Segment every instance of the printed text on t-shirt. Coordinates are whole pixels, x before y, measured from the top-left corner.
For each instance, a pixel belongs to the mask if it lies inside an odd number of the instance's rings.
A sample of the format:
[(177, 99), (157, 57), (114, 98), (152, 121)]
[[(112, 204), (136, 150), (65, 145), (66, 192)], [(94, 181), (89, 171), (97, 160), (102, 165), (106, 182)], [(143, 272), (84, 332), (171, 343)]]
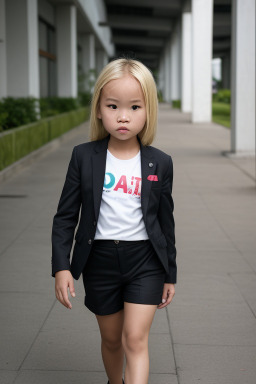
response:
[(134, 197), (140, 197), (141, 193), (141, 179), (140, 177), (132, 176), (127, 181), (127, 176), (125, 175), (121, 175), (121, 176), (117, 182), (115, 175), (110, 172), (106, 172), (105, 175), (103, 191), (107, 192), (111, 192), (112, 191), (125, 193), (130, 195)]

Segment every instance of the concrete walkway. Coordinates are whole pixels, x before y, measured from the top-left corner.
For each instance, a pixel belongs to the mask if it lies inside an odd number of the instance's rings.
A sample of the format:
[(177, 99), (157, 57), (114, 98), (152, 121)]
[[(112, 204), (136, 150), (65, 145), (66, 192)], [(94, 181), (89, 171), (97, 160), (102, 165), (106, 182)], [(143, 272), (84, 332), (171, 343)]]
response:
[[(172, 155), (174, 164), (174, 186), (173, 193), (175, 205), (178, 275), (175, 299), (166, 309), (157, 310), (150, 334), (150, 384), (255, 384), (256, 369), (256, 195), (254, 159), (234, 159), (225, 157), (221, 153), (230, 149), (229, 130), (215, 124), (189, 124), (189, 115), (170, 110), (168, 106), (162, 104), (158, 136), (154, 145)], [(51, 276), (51, 226), (64, 181), (67, 168), (73, 146), (87, 140), (87, 124), (76, 129), (59, 147), (40, 158), (12, 178), (3, 183), (0, 188), (0, 270), (1, 326), (0, 379), (1, 384), (106, 384), (107, 380), (100, 353), (100, 335), (95, 317), (83, 304), (84, 291), (81, 279), (75, 282), (77, 296), (72, 300), (73, 308), (69, 311), (55, 299), (54, 280)]]

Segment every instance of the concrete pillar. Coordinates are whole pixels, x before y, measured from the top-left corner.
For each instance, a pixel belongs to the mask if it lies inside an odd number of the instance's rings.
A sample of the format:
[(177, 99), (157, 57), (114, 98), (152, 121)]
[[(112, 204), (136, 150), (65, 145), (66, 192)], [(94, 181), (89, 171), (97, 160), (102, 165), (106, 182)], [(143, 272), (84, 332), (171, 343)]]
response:
[(232, 92), (231, 103), (231, 152), (255, 152), (255, 0), (233, 0), (232, 5), (232, 81), (231, 88)]
[(96, 66), (95, 44), (95, 36), (92, 34), (85, 34), (81, 36), (82, 56), (82, 70), (85, 76), (84, 85), (85, 92), (86, 91), (91, 91), (92, 89), (91, 84), (93, 84), (95, 77), (96, 76), (89, 72), (92, 70), (95, 70)]
[(192, 32), (192, 17), (191, 12), (182, 12), (182, 32), (181, 37), (182, 41), (181, 46), (182, 53), (181, 54), (182, 57), (181, 62), (181, 108), (182, 112), (192, 112), (192, 67), (191, 69), (192, 63), (192, 40), (191, 36)]
[(161, 93), (163, 98), (164, 96), (164, 85), (165, 81), (164, 76), (164, 55), (162, 54), (160, 58), (159, 66), (158, 70), (157, 83), (158, 89)]
[(165, 102), (171, 102), (171, 68), (170, 70), (171, 64), (171, 58), (170, 39), (169, 39), (166, 44), (164, 50), (164, 77), (165, 81), (164, 86), (164, 98)]
[(192, 122), (211, 122), (212, 106), (212, 72), (211, 74), (212, 59), (213, 11), (213, 0), (192, 0)]
[(223, 57), (222, 58), (221, 70), (222, 74), (222, 87), (225, 89), (230, 89), (231, 87), (231, 70), (230, 55), (228, 54)]
[(57, 58), (57, 80), (58, 78), (57, 91), (59, 97), (77, 97), (77, 31), (76, 8), (75, 6), (63, 5), (59, 5), (56, 9), (56, 16)]
[(97, 74), (101, 73), (100, 72), (107, 63), (108, 61), (107, 55), (106, 55), (105, 51), (101, 49), (97, 49), (96, 52), (96, 66)]
[(6, 62), (6, 37), (5, 16), (5, 0), (0, 0), (0, 99), (7, 96), (7, 81)]
[(166, 103), (167, 91), (167, 67), (168, 67), (166, 51), (167, 51), (167, 42), (163, 50), (163, 76), (164, 80), (163, 85), (163, 98)]
[(82, 56), (83, 70), (86, 74), (90, 69), (95, 69), (96, 58), (95, 57), (95, 39), (94, 35), (90, 34), (85, 34), (81, 36), (82, 52)]
[(170, 73), (171, 78), (170, 82), (171, 90), (171, 100), (180, 100), (181, 96), (180, 65), (181, 67), (181, 56), (180, 41), (181, 29), (180, 22), (178, 22), (171, 36), (171, 64), (170, 68), (171, 74)]
[(107, 65), (109, 61), (108, 56), (105, 51), (103, 54), (103, 67)]
[(37, 1), (31, 0), (8, 0), (6, 3), (6, 32), (7, 42), (6, 46), (7, 60), (7, 92), (8, 96), (17, 97), (25, 97), (32, 96), (38, 98), (39, 96), (39, 65), (38, 42), (38, 18)]

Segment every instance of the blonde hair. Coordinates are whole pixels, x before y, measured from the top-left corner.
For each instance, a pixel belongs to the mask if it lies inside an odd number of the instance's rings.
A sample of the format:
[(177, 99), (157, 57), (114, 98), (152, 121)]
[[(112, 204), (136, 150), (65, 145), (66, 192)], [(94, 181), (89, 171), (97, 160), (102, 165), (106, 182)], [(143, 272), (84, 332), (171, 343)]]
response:
[(138, 80), (141, 86), (143, 92), (146, 108), (146, 121), (145, 125), (138, 135), (143, 145), (149, 145), (153, 142), (156, 132), (157, 127), (158, 105), (157, 90), (155, 82), (151, 72), (144, 64), (136, 60), (124, 58), (120, 58), (112, 61), (105, 66), (99, 75), (99, 76), (94, 87), (94, 91), (91, 103), (90, 126), (89, 136), (91, 141), (104, 139), (109, 134), (105, 129), (102, 123), (102, 120), (97, 117), (101, 92), (103, 88), (109, 81), (120, 78), (128, 73)]

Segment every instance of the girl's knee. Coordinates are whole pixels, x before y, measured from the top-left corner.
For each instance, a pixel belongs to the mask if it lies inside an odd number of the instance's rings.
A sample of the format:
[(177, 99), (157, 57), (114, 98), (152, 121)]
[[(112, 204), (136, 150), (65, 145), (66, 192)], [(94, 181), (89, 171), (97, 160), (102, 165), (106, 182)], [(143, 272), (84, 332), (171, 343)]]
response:
[(122, 337), (122, 341), (123, 347), (125, 351), (135, 353), (139, 353), (143, 351), (148, 348), (148, 336), (142, 333), (130, 332), (129, 333), (123, 332)]
[(107, 336), (109, 337), (102, 337), (102, 342), (106, 348), (112, 351), (118, 350), (122, 345), (122, 341), (121, 337), (117, 337), (111, 336), (113, 337)]

